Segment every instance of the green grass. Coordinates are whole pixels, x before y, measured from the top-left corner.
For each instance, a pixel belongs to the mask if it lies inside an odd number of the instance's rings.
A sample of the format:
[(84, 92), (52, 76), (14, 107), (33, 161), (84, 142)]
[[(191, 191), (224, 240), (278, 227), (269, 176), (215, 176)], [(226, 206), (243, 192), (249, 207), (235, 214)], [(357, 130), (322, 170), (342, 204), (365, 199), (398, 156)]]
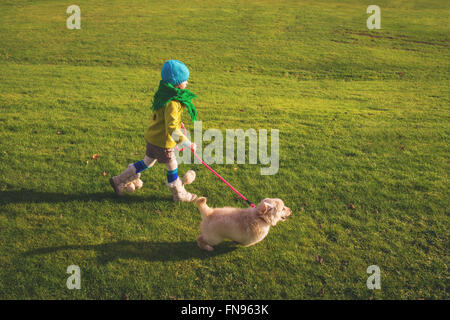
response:
[[(447, 1), (377, 1), (381, 9), (381, 30), (366, 30), (368, 1), (213, 1), (81, 1), (81, 30), (66, 30), (66, 4), (59, 1), (3, 1), (0, 5), (0, 200), (0, 299), (122, 299), (126, 293), (131, 299), (370, 299), (448, 299), (449, 125), (449, 9)], [(293, 211), (293, 217), (273, 228), (263, 242), (248, 248), (237, 247), (229, 241), (218, 246), (213, 254), (198, 250), (195, 240), (199, 233), (200, 215), (191, 203), (174, 204), (165, 185), (165, 169), (160, 164), (143, 173), (144, 189), (119, 199), (113, 195), (107, 179), (143, 157), (145, 150), (143, 135), (150, 114), (149, 104), (158, 82), (163, 61), (176, 58), (186, 63), (191, 70), (190, 89), (200, 97), (195, 102), (204, 128), (280, 129), (280, 171), (274, 176), (260, 176), (260, 165), (213, 165), (222, 176), (255, 203), (266, 197), (280, 197)], [(187, 190), (207, 196), (210, 206), (246, 206), (235, 200), (235, 194), (201, 165), (180, 165), (181, 173), (194, 168), (198, 178)], [(73, 264), (81, 266), (82, 290), (66, 289), (66, 268)], [(381, 268), (381, 290), (366, 289), (367, 267), (374, 264)], [(316, 256), (323, 257), (323, 263), (316, 263)]]

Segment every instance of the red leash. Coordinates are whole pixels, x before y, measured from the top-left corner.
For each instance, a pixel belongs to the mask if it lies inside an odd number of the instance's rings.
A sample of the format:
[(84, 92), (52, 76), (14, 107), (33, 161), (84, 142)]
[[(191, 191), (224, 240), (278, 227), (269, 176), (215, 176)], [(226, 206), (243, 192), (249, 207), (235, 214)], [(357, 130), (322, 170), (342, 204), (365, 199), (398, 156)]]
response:
[[(191, 149), (191, 150), (196, 158), (208, 169), (213, 173), (223, 182), (231, 189), (237, 194), (252, 207), (255, 208), (255, 204), (250, 201), (245, 197), (238, 191), (232, 186), (223, 178), (215, 171), (208, 165), (197, 155), (195, 151)], [(186, 136), (186, 130), (183, 123), (181, 123), (181, 126), (184, 130)], [(177, 148), (175, 148), (179, 151), (183, 151), (184, 150), (184, 146), (181, 150)]]
[(255, 204), (250, 201), (246, 198), (238, 191), (233, 187), (224, 179), (215, 171), (208, 165), (191, 149), (191, 150), (196, 158), (202, 162), (202, 164), (212, 172), (223, 182), (229, 187), (253, 208), (255, 207)]

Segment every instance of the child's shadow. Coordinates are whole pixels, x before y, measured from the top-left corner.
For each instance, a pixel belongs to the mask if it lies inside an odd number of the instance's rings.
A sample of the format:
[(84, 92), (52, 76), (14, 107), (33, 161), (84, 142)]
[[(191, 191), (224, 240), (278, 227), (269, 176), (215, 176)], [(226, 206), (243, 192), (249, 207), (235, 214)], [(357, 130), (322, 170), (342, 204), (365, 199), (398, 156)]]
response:
[(123, 240), (115, 242), (95, 245), (70, 245), (39, 248), (25, 252), (23, 256), (32, 256), (46, 254), (50, 254), (62, 251), (75, 250), (93, 250), (97, 252), (97, 261), (101, 264), (106, 264), (117, 259), (139, 259), (149, 261), (159, 261), (163, 262), (170, 261), (180, 261), (194, 258), (199, 259), (205, 259), (235, 251), (236, 247), (232, 242), (226, 242), (219, 246), (212, 252), (206, 252), (197, 247), (196, 241), (166, 242), (139, 241), (131, 241)]
[(14, 191), (0, 191), (0, 204), (15, 203), (53, 203), (77, 201), (82, 201), (86, 202), (93, 201), (99, 201), (110, 200), (121, 203), (155, 201), (171, 201), (171, 197), (162, 197), (153, 195), (137, 196), (128, 196), (118, 197), (115, 193), (111, 192), (84, 193), (72, 194), (68, 194), (53, 192), (43, 192), (25, 189)]

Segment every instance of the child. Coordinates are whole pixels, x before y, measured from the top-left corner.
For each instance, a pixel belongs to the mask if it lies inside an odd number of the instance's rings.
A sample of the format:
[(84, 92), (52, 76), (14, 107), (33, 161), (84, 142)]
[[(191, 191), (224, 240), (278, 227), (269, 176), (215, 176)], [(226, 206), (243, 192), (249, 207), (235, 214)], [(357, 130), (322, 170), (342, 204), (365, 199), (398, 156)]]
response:
[(167, 185), (172, 192), (174, 201), (186, 201), (190, 202), (196, 199), (197, 196), (186, 191), (178, 175), (177, 169), (178, 165), (176, 159), (173, 148), (179, 143), (195, 151), (196, 145), (190, 142), (186, 136), (181, 132), (181, 118), (183, 106), (187, 108), (190, 116), (193, 121), (197, 120), (197, 113), (192, 101), (197, 96), (186, 89), (188, 83), (189, 71), (187, 67), (181, 62), (177, 60), (170, 60), (164, 63), (161, 73), (161, 79), (158, 90), (155, 94), (152, 109), (152, 117), (145, 133), (146, 145), (146, 154), (144, 159), (128, 166), (121, 174), (110, 179), (111, 186), (118, 195), (122, 195), (126, 184), (129, 182), (139, 178), (139, 173), (153, 166), (157, 162), (166, 164), (167, 174)]

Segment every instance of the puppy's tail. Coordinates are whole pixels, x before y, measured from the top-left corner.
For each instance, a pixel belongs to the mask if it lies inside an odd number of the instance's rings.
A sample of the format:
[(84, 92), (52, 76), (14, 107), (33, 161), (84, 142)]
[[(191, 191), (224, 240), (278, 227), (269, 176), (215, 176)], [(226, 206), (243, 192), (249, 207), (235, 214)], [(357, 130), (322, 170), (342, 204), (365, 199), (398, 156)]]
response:
[(194, 202), (197, 207), (202, 215), (202, 218), (206, 218), (207, 217), (213, 213), (213, 209), (209, 208), (206, 203), (206, 199), (207, 200), (205, 197), (201, 197), (197, 199)]

